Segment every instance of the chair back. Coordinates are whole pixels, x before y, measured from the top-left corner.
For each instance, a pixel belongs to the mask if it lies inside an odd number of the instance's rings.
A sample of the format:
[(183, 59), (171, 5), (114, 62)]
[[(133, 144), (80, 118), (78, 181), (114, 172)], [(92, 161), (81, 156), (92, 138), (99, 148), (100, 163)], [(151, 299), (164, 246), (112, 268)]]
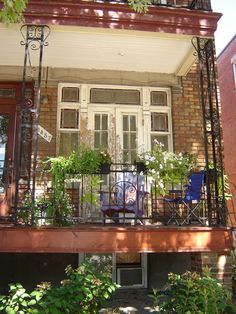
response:
[(202, 197), (203, 193), (203, 189), (205, 176), (205, 171), (198, 171), (200, 172), (195, 172), (190, 174), (188, 179), (189, 183), (187, 189), (185, 193), (184, 200), (186, 202), (196, 201), (200, 201)]
[(109, 212), (111, 211), (116, 212), (130, 212), (135, 213), (136, 217), (140, 211), (143, 211), (144, 199), (145, 194), (144, 189), (144, 176), (134, 174), (130, 172), (122, 172), (117, 175), (116, 179), (116, 183), (112, 186), (108, 195), (105, 193), (101, 192), (102, 212)]

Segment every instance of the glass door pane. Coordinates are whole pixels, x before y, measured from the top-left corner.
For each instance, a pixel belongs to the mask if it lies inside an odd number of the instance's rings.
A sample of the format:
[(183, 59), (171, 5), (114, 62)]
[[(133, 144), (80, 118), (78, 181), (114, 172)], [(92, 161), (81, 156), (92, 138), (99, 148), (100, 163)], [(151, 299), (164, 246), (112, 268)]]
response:
[(7, 145), (8, 137), (8, 132), (9, 120), (9, 116), (5, 114), (1, 114), (0, 117), (0, 193), (4, 193), (5, 191), (5, 178), (6, 168), (5, 170), (6, 162)]
[(123, 160), (124, 162), (128, 162), (130, 163), (134, 161), (136, 154), (137, 145), (136, 144), (137, 133), (136, 122), (136, 116), (134, 115), (123, 115)]

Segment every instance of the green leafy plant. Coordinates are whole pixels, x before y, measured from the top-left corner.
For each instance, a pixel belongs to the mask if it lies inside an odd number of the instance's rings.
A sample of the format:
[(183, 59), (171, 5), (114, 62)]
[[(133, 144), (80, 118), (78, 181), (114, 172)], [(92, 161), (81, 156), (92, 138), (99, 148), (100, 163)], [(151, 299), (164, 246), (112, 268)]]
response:
[(85, 263), (74, 270), (69, 264), (66, 269), (66, 279), (62, 281), (60, 286), (54, 287), (49, 283), (41, 283), (36, 289), (28, 294), (21, 284), (11, 284), (8, 296), (0, 296), (0, 310), (8, 314), (36, 313), (45, 314), (59, 314), (63, 313), (74, 314), (96, 314), (105, 302), (109, 299), (116, 289), (117, 285), (112, 282), (108, 273), (100, 270), (99, 273), (92, 265)]
[(18, 23), (24, 21), (23, 14), (24, 10), (25, 11), (28, 1), (29, 0), (3, 0), (3, 7), (1, 11), (0, 12), (0, 21), (1, 21), (6, 24), (14, 23)]
[(0, 311), (6, 310), (5, 311), (4, 313), (11, 314), (35, 313), (39, 313), (36, 307), (35, 309), (35, 306), (39, 303), (42, 298), (44, 293), (43, 290), (35, 290), (30, 293), (27, 293), (25, 288), (19, 283), (15, 284), (10, 284), (9, 287), (9, 295), (7, 296), (0, 296)]
[[(16, 23), (23, 22), (24, 18), (23, 14), (27, 6), (28, 2), (28, 0), (3, 0), (3, 7), (1, 11), (0, 12), (0, 21), (1, 21), (6, 24)], [(148, 9), (148, 6), (152, 3), (151, 0), (128, 0), (128, 3), (131, 8), (135, 11), (139, 13), (147, 13)]]
[[(60, 196), (57, 193), (57, 197), (53, 194), (47, 197), (43, 196), (35, 198), (34, 211), (34, 225), (40, 225), (44, 224), (46, 225), (50, 224), (59, 225), (67, 225), (72, 223), (71, 219), (73, 210), (73, 205), (72, 205), (68, 194), (64, 192), (64, 194)], [(23, 202), (19, 209), (18, 209), (16, 214), (18, 223), (20, 224), (29, 225), (32, 223), (32, 211), (33, 205), (31, 195), (27, 193)]]
[(217, 280), (211, 277), (209, 268), (205, 268), (202, 276), (201, 276), (195, 272), (187, 272), (181, 275), (170, 273), (168, 279), (170, 290), (166, 296), (159, 294), (154, 290), (152, 296), (154, 307), (160, 311), (160, 313), (193, 314), (223, 314), (230, 303), (230, 294), (222, 284)]
[(104, 150), (100, 150), (99, 153), (100, 160), (100, 164), (106, 164), (104, 163), (111, 164), (112, 160), (110, 155), (108, 151), (106, 149)]
[(157, 193), (161, 195), (165, 195), (168, 190), (168, 185), (176, 185), (182, 183), (186, 183), (189, 173), (195, 166), (195, 158), (193, 155), (186, 153), (182, 153), (176, 154), (172, 152), (164, 150), (163, 144), (155, 140), (153, 150), (152, 152), (146, 152), (139, 156), (139, 160), (143, 160), (146, 165), (148, 169), (148, 174), (155, 182), (155, 188)]

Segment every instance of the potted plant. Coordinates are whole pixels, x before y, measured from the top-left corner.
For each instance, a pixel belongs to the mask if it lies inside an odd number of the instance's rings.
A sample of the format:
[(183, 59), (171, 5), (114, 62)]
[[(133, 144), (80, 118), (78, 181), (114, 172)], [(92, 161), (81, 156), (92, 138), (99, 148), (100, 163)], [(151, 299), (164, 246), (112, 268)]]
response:
[(134, 163), (136, 167), (137, 172), (140, 173), (145, 173), (146, 175), (148, 168), (146, 163), (145, 154), (141, 154), (137, 156), (134, 162)]
[(193, 155), (186, 153), (182, 153), (176, 154), (172, 152), (164, 150), (162, 143), (155, 141), (153, 151), (151, 152), (144, 153), (144, 157), (148, 170), (148, 175), (152, 178), (155, 183), (154, 185), (155, 189), (155, 194), (161, 195), (163, 196), (167, 194), (171, 186), (176, 186), (186, 182), (190, 171), (194, 168), (195, 164), (195, 158)]
[(100, 172), (103, 174), (108, 174), (110, 171), (111, 161), (111, 157), (108, 151), (106, 150), (101, 150), (100, 152), (99, 150), (100, 166)]

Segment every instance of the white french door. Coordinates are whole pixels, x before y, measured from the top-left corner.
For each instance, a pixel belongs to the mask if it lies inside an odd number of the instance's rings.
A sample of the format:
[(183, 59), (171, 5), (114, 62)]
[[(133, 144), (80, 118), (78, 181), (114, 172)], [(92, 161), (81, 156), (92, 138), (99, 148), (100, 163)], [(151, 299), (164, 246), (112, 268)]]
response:
[(88, 128), (92, 131), (93, 145), (96, 148), (108, 148), (109, 152), (112, 154), (114, 162), (133, 162), (140, 149), (144, 144), (144, 135), (142, 119), (142, 109), (137, 107), (121, 105), (119, 107), (115, 105), (107, 106), (101, 104), (98, 108), (92, 105), (88, 106)]

